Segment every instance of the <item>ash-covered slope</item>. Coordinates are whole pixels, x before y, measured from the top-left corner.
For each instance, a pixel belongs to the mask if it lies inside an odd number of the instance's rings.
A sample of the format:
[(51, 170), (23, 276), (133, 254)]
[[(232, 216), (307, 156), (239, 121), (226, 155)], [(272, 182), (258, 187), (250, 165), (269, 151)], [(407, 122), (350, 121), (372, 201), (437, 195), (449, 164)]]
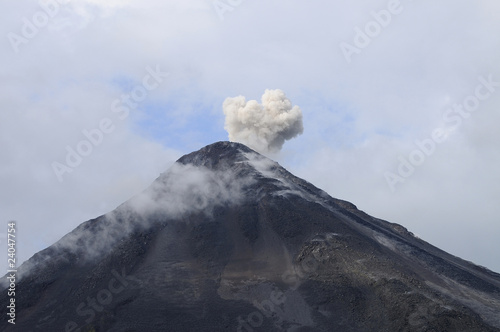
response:
[[(21, 267), (22, 275), (16, 291), (17, 318), (15, 327), (7, 323), (8, 316), (3, 315), (0, 325), (2, 331), (340, 331), (500, 331), (500, 275), (450, 255), (415, 237), (402, 226), (368, 216), (350, 203), (332, 198), (311, 184), (292, 175), (276, 163), (237, 143), (219, 142), (184, 156), (146, 190), (108, 214), (82, 224), (55, 244), (34, 256)], [(7, 304), (6, 292), (2, 290), (1, 303)]]

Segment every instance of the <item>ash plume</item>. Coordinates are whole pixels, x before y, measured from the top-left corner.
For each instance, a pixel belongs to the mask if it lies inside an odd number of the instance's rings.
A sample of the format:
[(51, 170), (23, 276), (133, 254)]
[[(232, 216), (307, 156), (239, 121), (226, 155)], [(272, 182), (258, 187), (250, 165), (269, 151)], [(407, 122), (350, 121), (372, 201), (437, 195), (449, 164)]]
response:
[(257, 151), (262, 152), (276, 152), (280, 150), (286, 140), (289, 140), (303, 133), (302, 110), (297, 106), (292, 106), (292, 104), (283, 91), (278, 89), (274, 90), (267, 89), (263, 95), (260, 104), (255, 100), (246, 101), (245, 97), (241, 96), (226, 99), (223, 104), (223, 110), (226, 117), (225, 122), (225, 129), (229, 135), (229, 140), (245, 144)]

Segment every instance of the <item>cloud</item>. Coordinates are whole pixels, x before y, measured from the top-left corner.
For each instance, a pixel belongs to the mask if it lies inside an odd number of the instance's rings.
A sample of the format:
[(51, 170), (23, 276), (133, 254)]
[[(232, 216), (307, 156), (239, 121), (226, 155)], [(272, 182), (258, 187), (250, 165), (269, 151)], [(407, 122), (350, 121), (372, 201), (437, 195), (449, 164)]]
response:
[[(184, 218), (190, 214), (203, 214), (206, 218), (201, 220), (207, 220), (211, 219), (214, 208), (222, 206), (231, 206), (242, 202), (245, 198), (244, 192), (247, 187), (254, 184), (255, 180), (251, 176), (239, 174), (228, 166), (213, 170), (203, 166), (186, 165), (176, 162), (166, 172), (162, 174), (145, 190), (124, 203), (114, 210), (99, 217), (81, 224), (75, 229), (63, 237), (51, 247), (37, 254), (20, 267), (18, 277), (21, 278), (38, 267), (47, 260), (71, 260), (71, 255), (75, 255), (80, 262), (97, 258), (101, 258), (111, 250), (117, 242), (125, 238), (135, 231), (142, 231), (150, 229), (158, 221), (166, 221), (183, 222)], [(6, 286), (5, 282), (0, 282), (0, 286)]]
[(275, 152), (280, 150), (286, 140), (289, 140), (303, 133), (302, 112), (298, 106), (292, 106), (291, 102), (286, 96), (284, 92), (278, 89), (274, 90), (267, 89), (262, 97), (262, 103), (260, 104), (255, 100), (246, 101), (245, 97), (241, 96), (226, 99), (223, 104), (223, 110), (226, 118), (224, 127), (229, 134), (229, 140), (243, 143), (260, 152)]
[(184, 165), (176, 162), (167, 172), (162, 174), (149, 188), (126, 203), (119, 210), (127, 209), (145, 216), (159, 212), (166, 215), (170, 218), (179, 218), (188, 213), (195, 212), (210, 215), (213, 209), (218, 206), (240, 203), (244, 198), (243, 189), (252, 182), (251, 178), (238, 176), (235, 172), (228, 168), (212, 170), (202, 166)]

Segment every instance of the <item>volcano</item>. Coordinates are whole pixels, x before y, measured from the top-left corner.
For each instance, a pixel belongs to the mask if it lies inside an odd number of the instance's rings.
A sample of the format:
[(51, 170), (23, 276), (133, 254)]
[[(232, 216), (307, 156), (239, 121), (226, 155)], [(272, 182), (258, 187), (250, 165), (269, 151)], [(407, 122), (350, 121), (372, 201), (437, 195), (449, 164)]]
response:
[[(277, 163), (238, 143), (218, 142), (182, 157), (147, 189), (109, 213), (83, 223), (56, 243), (31, 257), (18, 270), (16, 290), (16, 325), (8, 324), (9, 316), (3, 314), (0, 324), (1, 331), (77, 331), (81, 332), (100, 331), (362, 331), (500, 331), (500, 275), (447, 253), (416, 237), (403, 226), (369, 216), (349, 202), (333, 198), (313, 185), (291, 174)], [(0, 301), (5, 309), (9, 300), (4, 277)]]

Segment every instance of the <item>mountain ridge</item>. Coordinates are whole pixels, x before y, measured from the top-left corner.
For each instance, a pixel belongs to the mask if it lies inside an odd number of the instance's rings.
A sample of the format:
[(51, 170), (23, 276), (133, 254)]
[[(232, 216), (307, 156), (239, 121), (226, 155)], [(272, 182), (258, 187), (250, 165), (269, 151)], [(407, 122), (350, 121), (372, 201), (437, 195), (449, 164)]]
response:
[[(20, 270), (25, 270), (18, 287), (20, 292), (19, 323), (26, 331), (48, 330), (94, 331), (159, 331), (168, 328), (178, 331), (200, 330), (204, 331), (265, 329), (269, 331), (322, 331), (340, 329), (344, 331), (367, 331), (379, 329), (410, 331), (451, 330), (500, 331), (500, 275), (449, 254), (416, 237), (403, 226), (372, 217), (358, 209), (354, 204), (334, 198), (310, 183), (293, 175), (275, 162), (239, 143), (217, 142), (182, 157), (166, 172), (161, 174), (151, 186), (110, 213), (83, 223), (55, 244), (32, 257)], [(112, 301), (103, 298), (95, 308), (87, 301), (107, 292), (112, 295)], [(114, 279), (114, 288), (121, 279), (124, 290), (115, 294), (109, 286)], [(133, 311), (147, 307), (147, 313), (140, 317)], [(0, 327), (10, 330), (3, 317)]]

